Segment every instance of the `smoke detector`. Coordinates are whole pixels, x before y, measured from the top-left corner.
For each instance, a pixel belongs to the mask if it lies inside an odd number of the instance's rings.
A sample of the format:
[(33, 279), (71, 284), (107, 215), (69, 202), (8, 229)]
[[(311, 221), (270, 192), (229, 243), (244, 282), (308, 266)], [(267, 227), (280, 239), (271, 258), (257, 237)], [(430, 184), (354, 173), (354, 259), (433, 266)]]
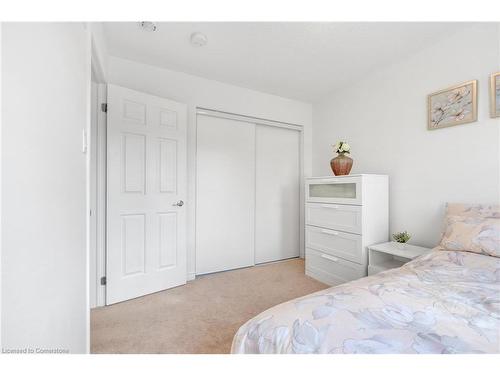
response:
[(200, 32), (195, 32), (191, 34), (190, 39), (191, 44), (196, 47), (201, 47), (207, 44), (208, 40), (205, 34), (204, 34)]
[(157, 31), (157, 27), (156, 23), (148, 21), (141, 21), (143, 22), (139, 22), (139, 27), (140, 27), (145, 31), (149, 32), (153, 32)]

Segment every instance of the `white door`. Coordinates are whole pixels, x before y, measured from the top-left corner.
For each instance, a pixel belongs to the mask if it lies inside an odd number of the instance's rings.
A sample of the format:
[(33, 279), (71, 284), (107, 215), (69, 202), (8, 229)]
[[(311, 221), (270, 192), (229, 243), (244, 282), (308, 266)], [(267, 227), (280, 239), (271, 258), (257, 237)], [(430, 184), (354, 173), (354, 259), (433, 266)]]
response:
[(255, 263), (262, 263), (295, 257), (299, 257), (300, 249), (300, 131), (292, 129), (261, 125), (257, 125), (256, 132), (256, 180), (255, 187), (256, 191), (255, 228)]
[(197, 146), (196, 217), (196, 275), (254, 265), (254, 221), (255, 199), (255, 124), (245, 122), (202, 115), (197, 115)]
[(176, 102), (113, 85), (108, 85), (107, 182), (107, 280), (106, 303), (111, 304), (155, 292), (186, 283), (186, 208), (179, 203), (186, 199), (186, 105)]

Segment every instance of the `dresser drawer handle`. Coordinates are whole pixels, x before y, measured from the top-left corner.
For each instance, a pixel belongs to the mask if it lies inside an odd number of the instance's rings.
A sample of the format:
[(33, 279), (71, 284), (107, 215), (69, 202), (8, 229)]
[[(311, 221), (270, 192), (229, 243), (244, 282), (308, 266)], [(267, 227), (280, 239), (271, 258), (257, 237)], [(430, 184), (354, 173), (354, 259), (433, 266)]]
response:
[(324, 254), (321, 254), (321, 257), (329, 260), (334, 262), (338, 262), (339, 259), (335, 257)]
[(338, 205), (330, 204), (324, 204), (320, 206), (323, 208), (336, 209), (340, 208), (339, 207)]
[(340, 234), (338, 232), (324, 229), (322, 229), (321, 232), (325, 234), (336, 236)]

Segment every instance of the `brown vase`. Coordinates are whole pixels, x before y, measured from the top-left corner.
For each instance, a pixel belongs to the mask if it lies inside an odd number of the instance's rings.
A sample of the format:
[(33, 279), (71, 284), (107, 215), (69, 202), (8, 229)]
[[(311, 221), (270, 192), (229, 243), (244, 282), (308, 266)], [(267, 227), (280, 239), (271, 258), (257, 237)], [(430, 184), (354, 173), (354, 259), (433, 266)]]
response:
[(342, 153), (336, 157), (332, 159), (330, 163), (332, 171), (333, 171), (334, 175), (338, 176), (343, 175), (347, 175), (350, 173), (353, 163), (353, 159), (346, 155)]

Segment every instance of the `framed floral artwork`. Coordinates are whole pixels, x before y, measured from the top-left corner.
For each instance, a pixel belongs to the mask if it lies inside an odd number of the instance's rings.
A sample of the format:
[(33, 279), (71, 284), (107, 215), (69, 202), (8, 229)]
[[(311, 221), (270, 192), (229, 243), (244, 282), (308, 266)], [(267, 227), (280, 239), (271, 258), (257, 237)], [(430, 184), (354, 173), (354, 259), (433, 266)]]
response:
[(428, 129), (431, 130), (477, 121), (477, 80), (472, 80), (428, 95)]
[(491, 75), (490, 78), (490, 114), (492, 118), (496, 117), (500, 117), (500, 72)]

